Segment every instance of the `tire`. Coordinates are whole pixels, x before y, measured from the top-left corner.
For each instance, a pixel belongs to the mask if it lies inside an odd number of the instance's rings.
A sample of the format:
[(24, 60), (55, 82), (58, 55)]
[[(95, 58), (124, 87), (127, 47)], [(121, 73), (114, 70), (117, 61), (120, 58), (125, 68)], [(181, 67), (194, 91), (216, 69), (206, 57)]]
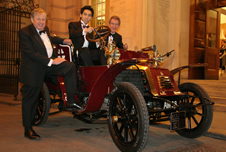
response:
[[(180, 135), (187, 138), (196, 138), (201, 136), (207, 132), (212, 122), (213, 116), (213, 109), (212, 105), (202, 105), (204, 106), (190, 107), (185, 109), (181, 109), (186, 111), (186, 118), (185, 122), (186, 128), (181, 130), (177, 130), (176, 132)], [(180, 91), (186, 94), (192, 95), (197, 97), (193, 97), (185, 98), (178, 103), (181, 104), (187, 105), (187, 104), (191, 105), (206, 104), (211, 103), (206, 99), (210, 99), (208, 95), (203, 88), (202, 89), (199, 85), (192, 83), (184, 83), (179, 86)]]
[(34, 125), (36, 126), (40, 126), (42, 125), (47, 121), (48, 117), (51, 104), (51, 101), (48, 88), (46, 84), (44, 83), (43, 82), (43, 86), (41, 90), (40, 95), (38, 99), (38, 103), (36, 112), (34, 121), (35, 119)]
[(147, 107), (144, 99), (142, 95), (138, 89), (132, 84), (128, 82), (121, 82), (113, 89), (109, 97), (107, 118), (109, 130), (112, 138), (117, 147), (123, 152), (133, 152), (142, 151), (146, 144), (148, 139), (149, 131), (149, 119)]

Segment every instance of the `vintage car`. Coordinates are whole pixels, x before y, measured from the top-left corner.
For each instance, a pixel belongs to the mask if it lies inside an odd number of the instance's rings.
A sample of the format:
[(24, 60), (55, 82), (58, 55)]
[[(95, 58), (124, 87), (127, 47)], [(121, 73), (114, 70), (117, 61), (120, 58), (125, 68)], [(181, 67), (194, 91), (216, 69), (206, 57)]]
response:
[[(70, 111), (75, 117), (88, 123), (94, 123), (100, 118), (108, 123), (110, 133), (113, 140), (120, 151), (142, 151), (145, 147), (149, 134), (149, 125), (156, 123), (154, 122), (170, 121), (170, 130), (174, 130), (180, 135), (187, 138), (196, 138), (201, 136), (207, 132), (211, 124), (213, 116), (213, 103), (203, 88), (196, 84), (192, 83), (186, 83), (180, 84), (180, 74), (182, 69), (200, 66), (205, 66), (205, 64), (190, 65), (170, 70), (159, 67), (164, 58), (168, 57), (173, 51), (169, 52), (164, 55), (160, 55), (156, 49), (155, 45), (143, 49), (139, 51), (134, 51), (119, 49), (112, 44), (105, 48), (104, 38), (111, 32), (107, 26), (96, 27), (94, 39), (87, 37), (89, 41), (95, 42), (99, 41), (103, 49), (105, 49), (105, 54), (108, 59), (108, 65), (82, 66), (79, 63), (78, 51), (73, 51), (73, 46), (55, 45), (54, 49), (58, 56), (62, 57), (76, 64), (76, 69), (79, 93), (75, 97), (81, 108)], [(51, 103), (58, 103), (59, 111), (63, 111), (67, 102), (67, 96), (63, 77), (58, 77), (58, 81), (46, 81), (43, 85), (40, 95), (39, 102), (35, 119), (35, 125), (40, 125), (45, 123), (48, 117)], [(104, 28), (108, 31), (101, 33), (97, 30)], [(176, 73), (178, 77), (177, 84), (174, 78)]]

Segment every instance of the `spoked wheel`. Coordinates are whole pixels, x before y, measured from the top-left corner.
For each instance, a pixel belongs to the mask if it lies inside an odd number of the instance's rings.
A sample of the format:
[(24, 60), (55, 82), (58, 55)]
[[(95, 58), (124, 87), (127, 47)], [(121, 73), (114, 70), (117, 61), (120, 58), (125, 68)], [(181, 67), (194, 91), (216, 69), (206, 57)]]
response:
[(94, 32), (92, 33), (94, 35), (90, 36), (91, 34), (89, 33), (86, 34), (86, 39), (90, 42), (96, 42), (100, 41), (100, 39), (104, 40), (105, 39), (109, 36), (111, 31), (109, 27), (104, 25), (99, 25), (101, 26), (98, 26), (94, 28)]
[(185, 119), (186, 128), (181, 130), (177, 130), (177, 133), (182, 136), (188, 138), (196, 138), (201, 136), (207, 132), (212, 122), (213, 114), (213, 108), (209, 101), (206, 99), (210, 99), (208, 95), (199, 85), (192, 83), (184, 83), (179, 86), (180, 91), (190, 96), (188, 98), (184, 98), (183, 100), (178, 103), (186, 106), (187, 104), (189, 108), (186, 108), (182, 109), (186, 111), (186, 121)]
[(114, 142), (119, 149), (124, 152), (135, 152), (140, 151), (144, 148), (146, 144), (148, 139), (149, 127), (149, 120), (147, 108), (145, 101), (142, 95), (138, 89), (132, 84), (127, 82), (122, 82), (117, 85), (113, 90), (109, 98), (108, 109), (108, 125), (111, 136)]
[(49, 113), (50, 105), (51, 105), (51, 101), (48, 88), (46, 84), (44, 83), (43, 82), (43, 86), (40, 93), (38, 100), (38, 104), (35, 116), (35, 120), (34, 125), (38, 126), (42, 125), (47, 121)]

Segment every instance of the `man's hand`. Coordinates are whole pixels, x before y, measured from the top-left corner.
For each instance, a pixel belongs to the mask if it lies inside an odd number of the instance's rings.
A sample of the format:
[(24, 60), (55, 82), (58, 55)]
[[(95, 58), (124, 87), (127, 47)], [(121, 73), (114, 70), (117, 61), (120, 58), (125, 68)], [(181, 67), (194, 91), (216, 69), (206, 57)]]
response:
[(92, 33), (94, 29), (93, 27), (88, 27), (90, 28), (84, 29), (85, 33)]
[(63, 44), (71, 45), (72, 43), (71, 39), (64, 39)]
[(128, 48), (128, 46), (126, 42), (123, 47), (123, 48), (127, 50)]
[(59, 57), (54, 59), (53, 60), (52, 64), (54, 65), (58, 65), (67, 60), (64, 59)]

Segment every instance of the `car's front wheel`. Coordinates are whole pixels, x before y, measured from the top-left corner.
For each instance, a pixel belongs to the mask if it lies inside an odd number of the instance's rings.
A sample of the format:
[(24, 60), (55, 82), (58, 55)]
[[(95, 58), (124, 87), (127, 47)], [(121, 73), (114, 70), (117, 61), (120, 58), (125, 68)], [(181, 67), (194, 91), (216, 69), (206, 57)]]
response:
[(142, 95), (138, 89), (132, 84), (127, 82), (122, 82), (117, 85), (112, 91), (109, 97), (108, 110), (108, 124), (110, 133), (113, 140), (116, 145), (121, 151), (126, 152), (133, 152), (142, 151), (146, 144), (148, 139), (149, 127), (149, 120), (147, 107), (144, 99)]

